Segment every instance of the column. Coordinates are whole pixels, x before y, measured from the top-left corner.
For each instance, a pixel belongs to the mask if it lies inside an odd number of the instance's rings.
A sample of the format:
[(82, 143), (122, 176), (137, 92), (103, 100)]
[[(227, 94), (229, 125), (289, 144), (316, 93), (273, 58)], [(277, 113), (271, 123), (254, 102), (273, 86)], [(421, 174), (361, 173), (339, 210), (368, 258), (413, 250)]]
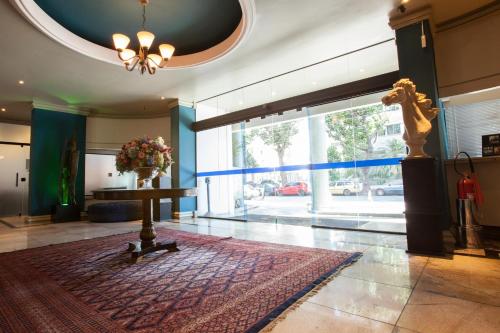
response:
[[(328, 146), (328, 138), (326, 130), (325, 117), (323, 116), (313, 116), (309, 115), (310, 150), (311, 160), (311, 164), (322, 163), (328, 163), (328, 157), (327, 152)], [(329, 170), (311, 170), (312, 200), (312, 212), (316, 213), (329, 207), (331, 202), (331, 195), (329, 189)]]
[(78, 150), (78, 167), (75, 188), (77, 207), (81, 210), (84, 206), (84, 190), (86, 139), (86, 114), (67, 107), (52, 105), (37, 105), (32, 109), (31, 126), (31, 134), (29, 196), (29, 216), (48, 216), (55, 213), (55, 208), (59, 204), (59, 187), (61, 172), (61, 158), (66, 142), (75, 136)]
[[(409, 78), (416, 85), (418, 92), (425, 93), (433, 102), (433, 106), (437, 106), (441, 108), (441, 112), (432, 122), (432, 131), (427, 138), (427, 142), (424, 148), (429, 155), (436, 159), (436, 188), (439, 207), (442, 214), (440, 218), (442, 228), (445, 229), (449, 227), (450, 223), (446, 177), (443, 165), (443, 160), (447, 158), (446, 136), (445, 129), (445, 119), (444, 110), (439, 100), (437, 78), (434, 54), (434, 49), (433, 38), (431, 30), (431, 25), (428, 18), (429, 13), (422, 13), (421, 17), (414, 17), (406, 23), (403, 19), (398, 20), (397, 24), (391, 21), (391, 26), (395, 29), (399, 66), (400, 78)], [(426, 46), (422, 46), (422, 29), (425, 36)]]
[[(192, 188), (196, 187), (196, 134), (191, 127), (195, 119), (195, 111), (192, 105), (178, 101), (170, 105), (171, 123), (171, 143), (173, 150), (172, 156), (175, 163), (171, 166), (172, 176), (172, 188)], [(190, 217), (196, 212), (196, 198), (180, 198), (173, 199), (173, 218)]]

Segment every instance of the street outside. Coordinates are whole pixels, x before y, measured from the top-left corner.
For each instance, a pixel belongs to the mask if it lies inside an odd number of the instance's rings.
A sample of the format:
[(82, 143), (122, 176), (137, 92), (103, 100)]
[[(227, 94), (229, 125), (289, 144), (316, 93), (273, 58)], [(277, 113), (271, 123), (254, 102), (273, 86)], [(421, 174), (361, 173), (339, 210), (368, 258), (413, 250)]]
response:
[[(404, 205), (403, 196), (380, 196), (354, 195), (352, 196), (332, 196), (330, 204), (326, 207), (321, 208), (318, 214), (323, 215), (346, 215), (357, 216), (355, 215), (386, 217), (403, 217)], [(284, 216), (310, 217), (311, 196), (267, 196), (245, 200), (247, 213), (256, 214)], [(243, 213), (243, 206), (241, 210)]]
[(329, 206), (323, 208), (315, 214), (311, 212), (311, 196), (267, 196), (245, 200), (245, 205), (235, 210), (234, 217), (246, 219), (251, 222), (277, 223), (299, 225), (309, 225), (313, 224), (317, 226), (350, 228), (391, 232), (406, 232), (406, 226), (403, 213), (404, 209), (403, 196), (379, 196), (355, 195), (353, 196), (332, 196)]

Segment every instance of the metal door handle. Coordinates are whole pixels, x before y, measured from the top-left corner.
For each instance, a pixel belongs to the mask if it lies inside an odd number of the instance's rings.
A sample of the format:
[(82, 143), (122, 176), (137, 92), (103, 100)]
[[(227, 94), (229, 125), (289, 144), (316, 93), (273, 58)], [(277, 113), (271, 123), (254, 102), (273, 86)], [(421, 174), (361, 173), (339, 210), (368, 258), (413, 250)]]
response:
[(16, 187), (18, 187), (19, 179), (19, 173), (16, 173)]

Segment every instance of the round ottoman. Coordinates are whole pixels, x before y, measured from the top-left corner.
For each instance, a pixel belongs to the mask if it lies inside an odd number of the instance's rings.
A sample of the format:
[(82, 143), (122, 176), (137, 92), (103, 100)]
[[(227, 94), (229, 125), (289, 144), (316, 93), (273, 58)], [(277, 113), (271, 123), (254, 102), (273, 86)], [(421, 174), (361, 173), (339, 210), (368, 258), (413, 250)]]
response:
[(98, 203), (92, 204), (88, 206), (88, 220), (92, 222), (122, 222), (142, 219), (142, 201), (118, 201), (116, 202), (112, 202)]

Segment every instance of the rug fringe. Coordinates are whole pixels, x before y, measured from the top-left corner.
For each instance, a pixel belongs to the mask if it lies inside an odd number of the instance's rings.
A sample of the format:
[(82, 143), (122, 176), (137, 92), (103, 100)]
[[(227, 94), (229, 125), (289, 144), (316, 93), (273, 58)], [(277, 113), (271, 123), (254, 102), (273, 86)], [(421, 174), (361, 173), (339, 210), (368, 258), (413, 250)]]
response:
[(358, 261), (361, 257), (361, 254), (348, 262), (339, 266), (335, 273), (334, 273), (320, 283), (305, 295), (295, 302), (290, 306), (259, 332), (260, 333), (269, 333), (281, 322), (286, 319), (289, 313), (297, 309), (310, 298), (318, 294), (319, 291), (326, 285), (335, 279), (341, 272), (345, 268), (350, 266)]

